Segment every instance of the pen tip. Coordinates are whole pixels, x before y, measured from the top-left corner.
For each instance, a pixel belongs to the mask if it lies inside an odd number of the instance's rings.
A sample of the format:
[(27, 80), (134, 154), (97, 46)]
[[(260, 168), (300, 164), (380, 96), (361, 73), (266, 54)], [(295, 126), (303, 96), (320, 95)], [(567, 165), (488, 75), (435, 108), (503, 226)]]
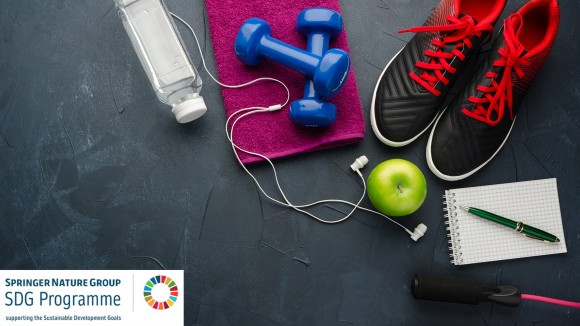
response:
[(556, 238), (555, 242), (558, 243), (560, 242), (560, 239), (558, 238)]
[(469, 207), (461, 205), (459, 205), (460, 209), (465, 210), (463, 211), (468, 211)]

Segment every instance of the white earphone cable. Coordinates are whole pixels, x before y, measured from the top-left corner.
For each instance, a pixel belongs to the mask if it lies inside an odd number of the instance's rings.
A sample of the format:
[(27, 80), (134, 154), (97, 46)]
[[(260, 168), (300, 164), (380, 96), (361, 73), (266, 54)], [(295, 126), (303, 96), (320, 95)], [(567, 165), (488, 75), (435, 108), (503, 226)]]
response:
[(197, 47), (202, 61), (203, 66), (205, 70), (211, 78), (218, 84), (224, 87), (229, 88), (241, 88), (255, 83), (261, 81), (272, 81), (277, 83), (283, 86), (287, 93), (287, 97), (285, 102), (281, 105), (282, 107), (288, 104), (290, 99), (290, 92), (287, 86), (281, 81), (277, 79), (269, 77), (264, 77), (255, 79), (251, 81), (241, 84), (237, 85), (233, 85), (223, 84), (212, 75), (207, 67), (203, 54), (200, 43), (192, 27), (185, 21), (180, 17), (173, 13), (171, 13), (172, 16), (186, 26), (192, 34), (196, 42)]
[[(402, 225), (388, 216), (362, 206), (360, 204), (366, 193), (366, 183), (360, 171), (356, 170), (363, 183), (363, 194), (361, 198), (356, 204), (347, 201), (336, 199), (332, 199), (320, 200), (309, 204), (297, 205), (292, 205), (286, 197), (280, 185), (275, 168), (271, 160), (262, 154), (251, 152), (241, 148), (232, 141), (233, 137), (232, 135), (234, 126), (237, 121), (243, 117), (241, 116), (236, 119), (229, 131), (227, 127), (232, 117), (238, 113), (245, 111), (254, 110), (248, 114), (267, 112), (270, 110), (263, 108), (248, 108), (237, 111), (229, 117), (226, 123), (226, 133), (232, 145), (232, 147), (248, 154), (257, 156), (262, 158), (268, 162), (272, 168), (274, 173), (274, 177), (279, 190), (283, 196), (287, 203), (281, 202), (268, 195), (263, 189), (257, 180), (242, 163), (236, 151), (234, 149), (234, 153), (238, 161), (243, 168), (254, 181), (261, 192), (269, 199), (283, 206), (294, 208), (324, 223), (336, 223), (341, 222), (350, 216), (354, 210), (359, 209), (381, 216), (387, 219), (402, 228), (408, 233), (412, 235), (412, 232)], [(325, 203), (340, 203), (353, 206), (353, 210), (347, 215), (340, 220), (332, 221), (323, 220), (314, 215), (299, 209), (313, 206)]]
[[(288, 104), (290, 100), (290, 92), (287, 86), (281, 81), (275, 78), (265, 77), (260, 78), (238, 85), (230, 85), (224, 84), (219, 81), (212, 75), (207, 67), (199, 41), (192, 27), (180, 17), (171, 12), (172, 16), (186, 26), (192, 34), (196, 42), (200, 55), (204, 69), (214, 82), (222, 86), (228, 88), (241, 88), (255, 83), (261, 81), (273, 81), (283, 86), (287, 92), (287, 96), (286, 100), (283, 104), (273, 105), (269, 107), (252, 107), (240, 109), (228, 117), (225, 125), (227, 138), (231, 144), (234, 154), (240, 165), (252, 179), (262, 194), (272, 201), (280, 205), (291, 208), (297, 211), (307, 215), (323, 223), (332, 224), (339, 223), (349, 218), (355, 212), (357, 208), (383, 217), (394, 223), (402, 228), (411, 235), (414, 233), (402, 225), (389, 217), (383, 214), (367, 208), (359, 206), (364, 198), (367, 189), (365, 180), (361, 172), (357, 169), (355, 171), (362, 181), (363, 187), (363, 193), (356, 204), (344, 200), (336, 199), (330, 199), (322, 200), (307, 204), (299, 205), (294, 205), (289, 201), (280, 184), (277, 172), (271, 160), (264, 155), (246, 150), (235, 144), (233, 140), (233, 133), (236, 123), (243, 118), (253, 114), (275, 111), (280, 109)], [(276, 199), (267, 194), (256, 178), (247, 168), (242, 162), (236, 150), (255, 156), (262, 158), (269, 163), (273, 171), (277, 187), (285, 202)], [(307, 211), (302, 209), (324, 203), (339, 203), (349, 205), (353, 207), (351, 211), (343, 217), (337, 220), (324, 220)], [(230, 121), (234, 116), (238, 116), (230, 125)]]
[[(359, 175), (363, 184), (363, 193), (359, 201), (355, 204), (348, 202), (334, 199), (330, 199), (313, 203), (301, 205), (293, 205), (287, 197), (281, 187), (275, 167), (272, 161), (264, 155), (246, 150), (240, 147), (233, 142), (233, 131), (238, 121), (247, 116), (252, 114), (266, 112), (270, 111), (266, 108), (250, 108), (237, 111), (236, 113), (243, 111), (249, 111), (236, 118), (229, 129), (228, 128), (229, 122), (235, 114), (229, 117), (226, 123), (226, 132), (238, 161), (246, 172), (254, 181), (261, 192), (269, 199), (281, 205), (292, 208), (313, 218), (321, 222), (331, 224), (338, 223), (343, 221), (350, 217), (359, 206), (363, 199), (366, 193), (366, 183), (362, 175), (359, 170), (354, 171)], [(245, 166), (241, 161), (238, 154), (235, 149), (237, 149), (247, 154), (260, 157), (268, 162), (272, 168), (278, 189), (285, 201), (285, 203), (277, 200), (268, 195), (263, 189), (258, 181)], [(353, 209), (341, 219), (331, 221), (322, 219), (313, 214), (302, 209), (304, 208), (313, 206), (324, 202), (329, 203), (343, 202), (353, 206)]]

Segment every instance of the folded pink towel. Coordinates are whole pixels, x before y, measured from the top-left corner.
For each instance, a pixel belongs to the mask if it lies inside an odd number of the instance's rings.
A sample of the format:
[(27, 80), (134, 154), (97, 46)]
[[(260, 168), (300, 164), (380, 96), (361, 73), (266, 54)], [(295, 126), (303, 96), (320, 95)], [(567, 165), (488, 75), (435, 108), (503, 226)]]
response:
[[(272, 26), (272, 36), (286, 43), (305, 49), (307, 41), (295, 29), (297, 15), (304, 9), (315, 7), (324, 7), (340, 12), (338, 0), (297, 0), (293, 1), (257, 0), (206, 0), (206, 4), (219, 78), (223, 83), (232, 85), (239, 84), (261, 77), (273, 77), (281, 80), (289, 87), (291, 94), (290, 102), (302, 98), (305, 79), (304, 75), (270, 61), (266, 60), (256, 67), (249, 67), (237, 59), (234, 50), (235, 39), (240, 27), (248, 18), (257, 17), (265, 20)], [(344, 145), (362, 140), (364, 135), (364, 122), (360, 100), (352, 65), (347, 82), (339, 95), (330, 100), (337, 106), (336, 122), (331, 126), (323, 128), (312, 128), (296, 126), (291, 121), (288, 114), (289, 106), (277, 112), (252, 115), (241, 120), (236, 126), (234, 133), (234, 142), (242, 148), (262, 154), (272, 159), (301, 153)], [(280, 84), (265, 81), (240, 89), (221, 88), (227, 117), (242, 108), (256, 106), (268, 106), (283, 103), (286, 98), (286, 92)], [(348, 45), (345, 31), (338, 37), (332, 40), (330, 46), (348, 51)], [(261, 161), (261, 158), (239, 153), (244, 164)]]

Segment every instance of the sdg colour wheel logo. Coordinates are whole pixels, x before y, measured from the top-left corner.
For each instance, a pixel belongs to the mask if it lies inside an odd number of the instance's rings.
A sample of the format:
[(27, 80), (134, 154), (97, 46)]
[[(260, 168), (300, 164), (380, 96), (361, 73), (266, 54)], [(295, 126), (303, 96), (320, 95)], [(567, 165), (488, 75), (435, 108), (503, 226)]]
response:
[(153, 277), (147, 281), (144, 287), (144, 298), (148, 305), (157, 310), (162, 310), (169, 309), (176, 302), (178, 295), (178, 288), (175, 282), (169, 277), (163, 275), (159, 275)]

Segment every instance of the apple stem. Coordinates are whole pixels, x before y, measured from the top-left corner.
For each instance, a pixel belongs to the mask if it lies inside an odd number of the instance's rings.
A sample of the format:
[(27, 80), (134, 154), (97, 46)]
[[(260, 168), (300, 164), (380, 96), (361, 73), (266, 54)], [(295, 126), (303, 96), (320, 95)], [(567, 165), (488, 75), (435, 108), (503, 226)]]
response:
[(400, 184), (397, 186), (401, 194), (402, 193), (403, 193), (401, 185)]

